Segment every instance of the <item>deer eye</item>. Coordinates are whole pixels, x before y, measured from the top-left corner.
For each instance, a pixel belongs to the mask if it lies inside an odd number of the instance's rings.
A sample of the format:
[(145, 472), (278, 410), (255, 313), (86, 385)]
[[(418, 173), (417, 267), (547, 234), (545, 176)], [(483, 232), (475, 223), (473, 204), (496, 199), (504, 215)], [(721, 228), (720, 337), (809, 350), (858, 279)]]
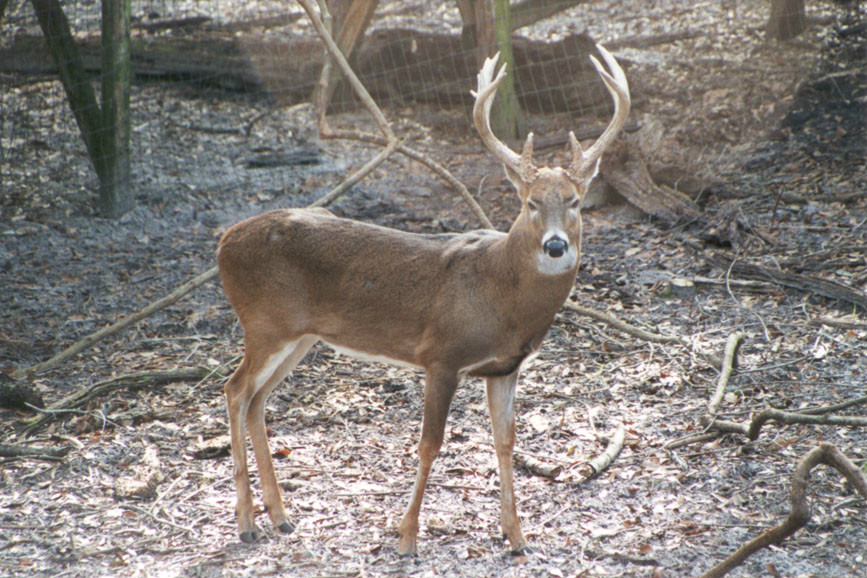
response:
[(538, 209), (537, 203), (531, 200), (528, 200), (527, 203), (528, 208), (532, 211), (537, 211)]
[(581, 201), (580, 197), (576, 196), (569, 204), (569, 208), (572, 209), (578, 209)]

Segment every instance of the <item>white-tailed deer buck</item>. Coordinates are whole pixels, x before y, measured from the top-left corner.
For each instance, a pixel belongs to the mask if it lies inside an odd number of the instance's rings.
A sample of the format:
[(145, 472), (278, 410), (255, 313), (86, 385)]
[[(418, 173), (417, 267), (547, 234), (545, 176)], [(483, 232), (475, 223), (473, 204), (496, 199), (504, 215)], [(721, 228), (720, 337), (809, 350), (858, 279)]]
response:
[(611, 73), (592, 60), (615, 102), (614, 118), (599, 139), (585, 152), (570, 133), (571, 161), (566, 169), (534, 166), (532, 133), (518, 155), (493, 135), (489, 123), (490, 104), (505, 74), (504, 67), (494, 76), (498, 56), (488, 59), (479, 73), (473, 123), (487, 147), (503, 164), (520, 197), (523, 207), (508, 234), (491, 231), (436, 235), (414, 234), (340, 218), (323, 209), (278, 210), (243, 221), (225, 233), (217, 253), (224, 290), (239, 318), (247, 340), (243, 361), (225, 386), (237, 498), (236, 510), (240, 537), (245, 543), (256, 540), (252, 495), (247, 466), (245, 425), (250, 434), (262, 484), (264, 505), (276, 529), (293, 532), (276, 479), (267, 439), (264, 415), (265, 400), (318, 340), (340, 352), (425, 369), (424, 411), (419, 449), (419, 466), (410, 501), (399, 526), (399, 554), (417, 554), (418, 517), (431, 466), (441, 446), (449, 407), (460, 379), (467, 375), (485, 378), (500, 478), (502, 530), (514, 552), (528, 551), (516, 511), (511, 458), (515, 435), (514, 400), (518, 373), (523, 361), (537, 349), (572, 287), (579, 264), (582, 230), (580, 206), (603, 152), (620, 131), (629, 113), (630, 99), (626, 77), (615, 59), (600, 45), (599, 50)]

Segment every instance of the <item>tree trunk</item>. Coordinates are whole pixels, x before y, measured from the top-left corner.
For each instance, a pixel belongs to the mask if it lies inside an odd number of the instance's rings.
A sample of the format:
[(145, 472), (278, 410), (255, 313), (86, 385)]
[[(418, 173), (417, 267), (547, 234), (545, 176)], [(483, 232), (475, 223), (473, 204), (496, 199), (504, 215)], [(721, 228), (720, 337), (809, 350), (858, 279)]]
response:
[[(332, 36), (343, 54), (354, 68), (357, 49), (378, 5), (378, 0), (329, 0), (327, 4), (332, 18)], [(328, 82), (328, 93), (326, 102), (330, 102), (339, 90), (341, 95), (337, 98), (351, 98), (351, 89), (346, 89), (343, 85), (339, 70), (332, 68)], [(312, 101), (317, 102), (318, 96), (316, 92), (321, 89), (316, 85)]]
[(782, 41), (788, 40), (797, 36), (803, 32), (806, 25), (805, 8), (805, 4), (804, 0), (771, 0), (771, 11), (769, 19), (766, 26), (767, 37)]
[(58, 0), (31, 0), (34, 9), (70, 104), (73, 113), (97, 175), (101, 182), (104, 175), (102, 141), (100, 137), (102, 125), (101, 115), (95, 93), (71, 33), (68, 21)]
[(112, 218), (117, 218), (132, 208), (135, 202), (130, 180), (130, 88), (131, 74), (130, 51), (130, 0), (102, 0), (102, 133), (104, 160), (104, 174), (100, 184), (100, 208), (103, 215)]
[(515, 87), (515, 69), (511, 35), (512, 33), (510, 7), (509, 0), (494, 0), (494, 33), (497, 49), (500, 53), (500, 62), (506, 64), (508, 74), (498, 89), (497, 100), (494, 104), (492, 112), (492, 130), (502, 138), (521, 139), (525, 134), (524, 118), (517, 99)]
[(499, 88), (491, 110), (491, 125), (493, 132), (503, 139), (519, 139), (525, 132), (522, 112), (518, 104), (515, 89), (514, 61), (511, 38), (512, 28), (510, 6), (508, 0), (457, 0), (463, 23), (462, 34), (462, 45), (466, 50), (475, 47), (477, 69), (481, 68), (486, 58), (500, 52), (499, 63), (507, 65), (507, 75)]

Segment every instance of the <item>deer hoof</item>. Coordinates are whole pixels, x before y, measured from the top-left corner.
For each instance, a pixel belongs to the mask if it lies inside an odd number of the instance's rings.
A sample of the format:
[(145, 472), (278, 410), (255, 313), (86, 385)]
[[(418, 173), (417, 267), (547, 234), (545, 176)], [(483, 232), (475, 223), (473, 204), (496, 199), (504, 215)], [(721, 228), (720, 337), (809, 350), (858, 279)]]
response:
[(287, 521), (284, 521), (278, 525), (278, 530), (285, 534), (291, 534), (295, 529), (294, 525)]
[(240, 533), (240, 538), (242, 542), (250, 544), (256, 542), (257, 538), (257, 535), (255, 531), (245, 531)]
[(525, 544), (511, 551), (512, 556), (524, 556), (531, 555), (534, 553), (533, 549), (529, 546)]

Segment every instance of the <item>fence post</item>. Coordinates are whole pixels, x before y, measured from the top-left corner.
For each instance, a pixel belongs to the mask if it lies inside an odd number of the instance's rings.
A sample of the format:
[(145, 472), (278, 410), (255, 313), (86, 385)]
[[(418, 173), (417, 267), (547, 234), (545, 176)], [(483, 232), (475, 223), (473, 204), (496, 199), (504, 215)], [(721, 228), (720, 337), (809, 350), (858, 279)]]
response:
[(106, 216), (115, 218), (130, 210), (135, 202), (130, 180), (130, 79), (131, 75), (130, 58), (130, 0), (102, 0), (102, 136), (104, 160), (104, 174), (100, 180), (100, 210)]

